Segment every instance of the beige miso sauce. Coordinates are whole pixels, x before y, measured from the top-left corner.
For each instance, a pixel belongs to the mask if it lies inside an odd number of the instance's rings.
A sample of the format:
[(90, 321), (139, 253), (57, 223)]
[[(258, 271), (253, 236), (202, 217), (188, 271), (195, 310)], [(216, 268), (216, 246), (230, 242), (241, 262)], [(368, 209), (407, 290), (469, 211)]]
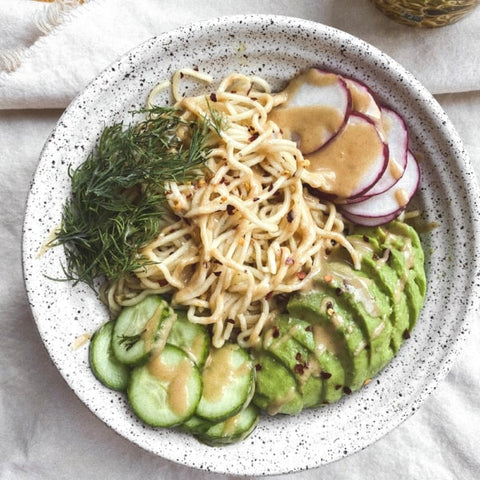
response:
[(347, 84), (351, 88), (349, 88), (351, 96), (352, 102), (352, 106), (354, 110), (363, 113), (373, 120), (373, 121), (378, 122), (377, 125), (382, 121), (382, 117), (381, 112), (377, 105), (377, 104), (369, 92), (355, 86), (353, 82), (346, 80)]
[(311, 165), (306, 169), (312, 174), (318, 173), (320, 176), (325, 170), (335, 172), (325, 190), (341, 198), (347, 198), (356, 192), (365, 172), (369, 170), (382, 153), (384, 146), (374, 125), (366, 122), (359, 123), (347, 123), (343, 128), (328, 145), (314, 153), (306, 156)]
[(237, 348), (235, 344), (226, 344), (220, 349), (213, 349), (207, 361), (203, 373), (203, 395), (207, 401), (215, 401), (222, 397), (225, 388), (231, 383), (232, 379), (245, 375), (249, 370), (251, 366), (248, 362), (244, 362), (237, 366), (231, 364), (231, 359), (232, 355), (231, 350)]
[[(286, 93), (287, 100), (285, 104), (276, 108), (270, 113), (269, 118), (277, 123), (281, 129), (285, 137), (296, 141), (304, 156), (310, 163), (306, 170), (310, 173), (306, 177), (307, 182), (314, 187), (341, 198), (349, 197), (356, 191), (364, 175), (383, 152), (384, 146), (382, 139), (375, 125), (367, 122), (345, 122), (344, 116), (337, 109), (319, 105), (294, 107), (288, 105), (288, 98), (304, 83), (323, 85), (338, 81), (338, 76), (332, 73), (327, 75), (321, 74), (315, 69), (310, 69), (293, 79), (282, 94)], [(332, 132), (336, 132), (332, 139), (321, 148), (315, 148), (328, 130)], [(369, 106), (362, 104), (368, 100), (358, 95), (355, 100), (361, 103), (363, 109)]]
[(326, 86), (334, 84), (338, 81), (338, 76), (334, 74), (321, 74), (315, 69), (310, 69), (293, 79), (282, 93), (287, 99), (283, 105), (274, 109), (269, 115), (269, 119), (275, 122), (282, 130), (283, 136), (297, 142), (298, 147), (304, 154), (312, 152), (317, 149), (324, 140), (318, 140), (327, 138), (334, 132), (338, 131), (344, 121), (344, 115), (335, 108), (323, 105), (299, 106), (289, 105), (289, 101), (295, 94), (298, 89), (305, 83), (318, 86)]
[(176, 366), (169, 365), (161, 361), (161, 356), (155, 356), (148, 364), (149, 373), (167, 384), (167, 401), (172, 411), (178, 415), (186, 413), (188, 409), (188, 379), (191, 374), (193, 368), (193, 364), (189, 359), (184, 359)]

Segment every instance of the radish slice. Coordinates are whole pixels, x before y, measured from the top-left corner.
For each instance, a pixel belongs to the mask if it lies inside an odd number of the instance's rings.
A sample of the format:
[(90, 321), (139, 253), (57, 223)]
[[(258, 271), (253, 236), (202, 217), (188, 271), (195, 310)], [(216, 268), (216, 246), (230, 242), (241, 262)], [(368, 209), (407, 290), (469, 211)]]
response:
[(383, 175), (379, 179), (370, 189), (360, 196), (355, 197), (347, 200), (346, 203), (356, 203), (374, 195), (382, 193), (391, 188), (403, 175), (406, 167), (408, 146), (408, 133), (405, 123), (400, 115), (389, 108), (381, 107), (383, 132), (389, 149), (389, 153), (388, 164)]
[(398, 216), (404, 209), (415, 193), (418, 187), (420, 179), (420, 170), (417, 161), (412, 153), (408, 150), (407, 159), (407, 164), (403, 176), (388, 190), (377, 195), (372, 196), (362, 201), (352, 204), (343, 205), (339, 208), (344, 216), (354, 222), (362, 225), (371, 226), (382, 224)]
[(284, 137), (296, 141), (299, 149), (305, 155), (315, 151), (319, 149), (340, 131), (344, 124), (351, 104), (350, 94), (345, 82), (341, 76), (314, 68), (303, 73), (291, 81), (282, 94), (286, 96), (286, 102), (275, 109), (269, 114), (269, 119), (275, 122), (282, 130)]
[(314, 188), (318, 188), (321, 192), (341, 198), (346, 198), (361, 194), (371, 188), (374, 183), (383, 175), (388, 161), (388, 149), (373, 122), (363, 115), (356, 113), (352, 113), (341, 131), (319, 150), (304, 157), (311, 163), (302, 174), (302, 180)]
[(348, 220), (353, 223), (359, 225), (369, 227), (374, 227), (378, 226), (383, 225), (393, 220), (398, 217), (401, 212), (396, 212), (389, 215), (374, 217), (367, 217), (353, 214), (342, 211), (343, 216)]
[(381, 129), (382, 123), (382, 115), (381, 110), (367, 86), (357, 80), (346, 78), (344, 79), (350, 92), (352, 101), (352, 110), (363, 114), (369, 118)]

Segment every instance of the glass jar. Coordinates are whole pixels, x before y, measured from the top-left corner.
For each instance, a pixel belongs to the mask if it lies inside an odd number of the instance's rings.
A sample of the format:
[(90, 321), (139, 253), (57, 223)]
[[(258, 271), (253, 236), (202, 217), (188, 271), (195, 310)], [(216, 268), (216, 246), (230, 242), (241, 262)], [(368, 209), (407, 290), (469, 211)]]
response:
[(402, 24), (424, 27), (440, 27), (450, 24), (459, 20), (469, 13), (479, 4), (480, 0), (374, 0), (375, 5), (386, 15), (390, 18)]

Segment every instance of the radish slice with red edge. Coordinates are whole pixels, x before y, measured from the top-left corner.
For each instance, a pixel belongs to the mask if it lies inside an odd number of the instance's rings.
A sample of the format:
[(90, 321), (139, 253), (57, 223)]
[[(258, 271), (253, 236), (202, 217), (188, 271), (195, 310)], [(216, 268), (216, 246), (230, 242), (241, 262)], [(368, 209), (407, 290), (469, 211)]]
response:
[[(345, 123), (351, 104), (350, 93), (343, 78), (337, 74), (312, 68), (292, 80), (282, 94), (286, 94), (286, 101), (269, 114), (269, 119), (274, 121), (281, 129), (284, 136), (296, 142), (299, 149), (305, 155), (318, 150), (339, 132)], [(305, 120), (308, 114), (308, 121)]]
[(382, 115), (381, 110), (369, 88), (358, 80), (349, 78), (345, 78), (346, 84), (350, 92), (352, 101), (352, 111), (364, 114), (366, 116), (372, 120), (375, 124), (381, 127)]
[(383, 174), (371, 188), (360, 196), (352, 198), (346, 200), (346, 203), (356, 203), (374, 195), (382, 193), (391, 188), (403, 175), (406, 167), (408, 147), (408, 132), (404, 120), (399, 114), (392, 110), (382, 106), (381, 109), (383, 130), (389, 150), (389, 155), (387, 167)]
[(351, 221), (358, 224), (368, 226), (374, 226), (383, 224), (397, 217), (402, 212), (417, 190), (420, 179), (420, 171), (419, 166), (413, 154), (408, 150), (407, 159), (407, 164), (403, 176), (388, 190), (377, 195), (372, 196), (365, 200), (352, 204), (341, 205), (339, 208), (342, 214)]
[(334, 195), (342, 199), (361, 194), (371, 188), (374, 183), (382, 176), (386, 168), (388, 160), (388, 148), (382, 139), (377, 129), (371, 120), (359, 113), (351, 113), (343, 129), (325, 145), (317, 151), (304, 157), (310, 162), (302, 174), (302, 180), (314, 188), (318, 189), (320, 194)]
[(367, 227), (376, 227), (387, 223), (395, 219), (399, 216), (401, 212), (396, 212), (388, 215), (375, 217), (368, 217), (352, 214), (345, 212), (341, 212), (346, 219), (355, 224)]

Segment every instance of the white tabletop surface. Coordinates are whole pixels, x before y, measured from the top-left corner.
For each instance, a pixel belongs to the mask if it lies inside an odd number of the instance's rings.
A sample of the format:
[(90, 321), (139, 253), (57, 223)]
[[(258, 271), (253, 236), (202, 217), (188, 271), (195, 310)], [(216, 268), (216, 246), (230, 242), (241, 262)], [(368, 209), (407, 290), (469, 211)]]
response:
[[(461, 136), (470, 155), (476, 174), (480, 177), (480, 9), (456, 24), (439, 29), (417, 29), (396, 24), (381, 14), (368, 0), (262, 1), (243, 0), (215, 2), (140, 0), (93, 0), (78, 6), (65, 4), (48, 18), (47, 5), (31, 0), (0, 0), (0, 200), (1, 210), (0, 345), (0, 479), (177, 479), (218, 479), (234, 477), (194, 470), (172, 463), (145, 451), (116, 434), (85, 407), (70, 389), (50, 360), (35, 326), (24, 290), (21, 260), (21, 232), (26, 198), (43, 144), (70, 100), (102, 69), (122, 53), (151, 36), (190, 22), (229, 14), (266, 13), (301, 17), (333, 26), (357, 36), (379, 48), (409, 69), (435, 96), (447, 113)], [(314, 470), (283, 475), (277, 478), (293, 480), (322, 479), (414, 479), (422, 480), (479, 479), (480, 470), (480, 322), (473, 322), (471, 334), (449, 375), (417, 412), (395, 430), (361, 452)]]

